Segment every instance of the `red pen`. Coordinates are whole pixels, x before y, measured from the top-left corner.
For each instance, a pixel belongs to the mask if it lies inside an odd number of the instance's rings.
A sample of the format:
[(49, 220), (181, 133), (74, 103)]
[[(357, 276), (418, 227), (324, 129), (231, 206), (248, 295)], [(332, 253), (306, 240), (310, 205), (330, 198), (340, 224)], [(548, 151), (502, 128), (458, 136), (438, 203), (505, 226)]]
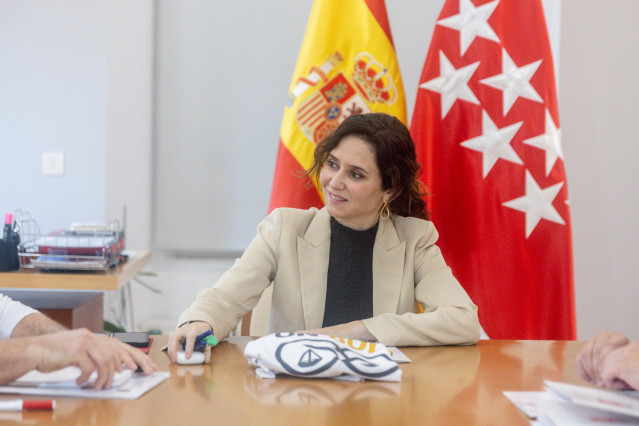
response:
[(8, 400), (4, 401), (0, 400), (0, 411), (15, 411), (36, 410), (51, 411), (55, 409), (55, 400)]

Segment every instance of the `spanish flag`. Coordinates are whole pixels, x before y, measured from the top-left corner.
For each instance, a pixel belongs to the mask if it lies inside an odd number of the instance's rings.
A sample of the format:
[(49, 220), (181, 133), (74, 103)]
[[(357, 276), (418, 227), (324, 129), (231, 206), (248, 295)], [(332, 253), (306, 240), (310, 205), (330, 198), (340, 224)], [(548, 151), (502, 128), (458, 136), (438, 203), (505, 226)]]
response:
[(315, 145), (350, 115), (371, 112), (383, 112), (396, 116), (406, 124), (406, 112), (404, 92), (398, 64), (396, 58), (384, 0), (315, 0), (289, 90), (280, 133), (280, 140), (269, 211), (279, 207), (293, 207), (305, 209), (324, 205), (321, 189), (307, 179), (298, 177), (312, 165)]

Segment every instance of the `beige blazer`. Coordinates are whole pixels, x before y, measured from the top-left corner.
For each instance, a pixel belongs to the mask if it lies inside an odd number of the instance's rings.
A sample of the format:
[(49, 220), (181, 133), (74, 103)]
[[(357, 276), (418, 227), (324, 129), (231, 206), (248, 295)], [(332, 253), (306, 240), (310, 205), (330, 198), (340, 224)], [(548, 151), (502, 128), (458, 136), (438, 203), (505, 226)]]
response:
[[(313, 208), (308, 210), (281, 208), (273, 211), (258, 227), (258, 233), (244, 253), (213, 287), (201, 291), (192, 305), (180, 315), (179, 324), (189, 321), (202, 320), (211, 324), (218, 339), (225, 338), (236, 327), (243, 315), (254, 307), (266, 286), (273, 285), (272, 303), (266, 333), (272, 333), (321, 328), (324, 314), (330, 244), (330, 217), (326, 211)], [(380, 220), (373, 251), (373, 317), (363, 320), (366, 327), (381, 343), (393, 346), (464, 344), (474, 343), (479, 339), (480, 329), (476, 307), (454, 277), (435, 244), (438, 234), (433, 224), (424, 220), (393, 215), (387, 220)], [(425, 308), (425, 313), (415, 313), (415, 300)]]

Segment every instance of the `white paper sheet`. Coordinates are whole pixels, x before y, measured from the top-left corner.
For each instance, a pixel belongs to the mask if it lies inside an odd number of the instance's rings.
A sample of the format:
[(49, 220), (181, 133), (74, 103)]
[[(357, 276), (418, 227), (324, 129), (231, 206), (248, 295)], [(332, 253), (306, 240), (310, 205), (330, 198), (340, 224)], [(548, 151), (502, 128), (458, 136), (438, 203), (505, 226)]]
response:
[(407, 356), (396, 347), (387, 347), (391, 354), (391, 359), (398, 363), (410, 363), (411, 361)]
[(170, 372), (156, 372), (150, 375), (146, 375), (142, 373), (136, 373), (127, 381), (121, 386), (108, 389), (98, 390), (76, 386), (72, 387), (14, 386), (0, 386), (0, 393), (46, 396), (65, 396), (85, 398), (112, 399), (136, 399), (148, 391), (169, 378)]
[(503, 394), (520, 410), (530, 419), (534, 419), (538, 417), (541, 412), (544, 403), (550, 401), (555, 401), (559, 402), (564, 401), (554, 394), (544, 391), (504, 391)]
[[(639, 393), (635, 391), (619, 391), (607, 390), (550, 381), (545, 381), (546, 388), (560, 395), (574, 404), (627, 415), (632, 416), (639, 417), (639, 398)], [(639, 424), (639, 418), (636, 420)]]
[(635, 409), (639, 396), (639, 392), (612, 391), (549, 381), (545, 381), (546, 390), (533, 392), (506, 391), (502, 393), (530, 419), (538, 419), (534, 424), (560, 426), (615, 424), (630, 424), (639, 425), (639, 413)]
[[(30, 371), (9, 384), (9, 386), (52, 387), (79, 387), (76, 382), (77, 378), (81, 376), (81, 369), (75, 366), (70, 366), (50, 372), (42, 372), (35, 370)], [(126, 368), (121, 372), (115, 372), (111, 387), (119, 387), (131, 378), (134, 372)], [(97, 372), (94, 371), (86, 382), (81, 385), (81, 387), (92, 387), (97, 379)]]

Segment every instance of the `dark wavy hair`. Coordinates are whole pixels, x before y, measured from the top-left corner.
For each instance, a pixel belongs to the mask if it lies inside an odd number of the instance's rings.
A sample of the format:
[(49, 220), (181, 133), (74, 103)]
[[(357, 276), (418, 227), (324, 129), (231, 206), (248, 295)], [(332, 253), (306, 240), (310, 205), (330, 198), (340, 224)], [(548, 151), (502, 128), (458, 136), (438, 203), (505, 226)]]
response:
[(320, 173), (331, 151), (337, 147), (342, 139), (347, 136), (355, 136), (367, 142), (373, 149), (381, 176), (383, 190), (391, 189), (391, 200), (389, 207), (391, 213), (407, 217), (413, 217), (425, 219), (431, 218), (424, 199), (428, 194), (425, 188), (417, 178), (418, 173), (421, 167), (416, 158), (415, 145), (409, 131), (403, 123), (395, 117), (384, 113), (369, 113), (347, 117), (334, 131), (319, 142), (314, 150), (314, 164), (304, 173), (318, 182)]

